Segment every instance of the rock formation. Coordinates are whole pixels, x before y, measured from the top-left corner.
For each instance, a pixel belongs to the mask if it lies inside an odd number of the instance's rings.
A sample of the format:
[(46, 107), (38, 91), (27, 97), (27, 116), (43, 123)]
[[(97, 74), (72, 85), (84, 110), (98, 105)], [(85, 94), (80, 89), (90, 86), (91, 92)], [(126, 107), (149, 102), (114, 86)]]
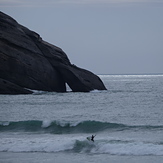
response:
[(80, 68), (76, 66), (71, 64), (66, 54), (60, 48), (53, 45), (44, 41), (40, 36), (40, 35), (19, 24), (12, 18), (4, 13), (0, 12), (0, 94), (20, 94), (33, 93), (27, 89), (36, 90), (50, 91), (61, 92), (66, 92), (66, 82), (72, 90), (72, 91), (77, 92), (88, 92), (95, 89), (100, 90), (106, 90), (105, 86), (99, 77), (91, 72)]

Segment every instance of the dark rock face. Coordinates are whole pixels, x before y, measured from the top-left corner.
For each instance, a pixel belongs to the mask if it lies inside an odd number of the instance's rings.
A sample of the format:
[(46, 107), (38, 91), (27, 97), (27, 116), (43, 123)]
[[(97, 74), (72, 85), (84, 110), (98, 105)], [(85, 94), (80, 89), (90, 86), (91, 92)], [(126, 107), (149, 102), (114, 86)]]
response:
[[(74, 92), (87, 92), (95, 89), (100, 90), (106, 90), (104, 85), (98, 76), (86, 70), (77, 67), (71, 64), (66, 54), (60, 48), (43, 41), (41, 37), (36, 33), (19, 24), (12, 18), (5, 14), (0, 11), (0, 79), (0, 94), (22, 94), (31, 93), (31, 91), (27, 91), (25, 88), (36, 90), (64, 92), (66, 91), (65, 83), (67, 83)], [(3, 84), (3, 90), (1, 88)]]
[(32, 91), (25, 89), (17, 85), (5, 80), (0, 78), (0, 93), (7, 94), (14, 94), (12, 95), (17, 94), (31, 94), (32, 92)]

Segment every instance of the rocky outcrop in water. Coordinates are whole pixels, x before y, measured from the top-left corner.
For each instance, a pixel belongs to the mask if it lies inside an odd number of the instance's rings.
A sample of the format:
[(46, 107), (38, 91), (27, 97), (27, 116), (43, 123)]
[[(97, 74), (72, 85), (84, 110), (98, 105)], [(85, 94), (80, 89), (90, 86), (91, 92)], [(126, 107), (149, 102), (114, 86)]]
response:
[(72, 91), (77, 92), (88, 92), (95, 89), (100, 90), (106, 90), (105, 86), (99, 77), (91, 72), (80, 68), (76, 66), (71, 64), (69, 59), (62, 49), (56, 46), (46, 42), (40, 37), (40, 35), (19, 24), (12, 18), (4, 13), (0, 12), (0, 94), (21, 94), (32, 93), (27, 89), (36, 90), (50, 91), (61, 92), (66, 92), (66, 82), (72, 90)]

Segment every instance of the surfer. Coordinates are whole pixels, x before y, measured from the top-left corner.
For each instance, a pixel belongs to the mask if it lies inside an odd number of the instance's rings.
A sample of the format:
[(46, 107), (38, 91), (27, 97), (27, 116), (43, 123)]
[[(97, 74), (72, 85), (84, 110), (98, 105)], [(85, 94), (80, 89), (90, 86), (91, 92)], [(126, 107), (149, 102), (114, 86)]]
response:
[(95, 142), (94, 141), (94, 137), (97, 135), (94, 136), (93, 134), (91, 137), (91, 141)]

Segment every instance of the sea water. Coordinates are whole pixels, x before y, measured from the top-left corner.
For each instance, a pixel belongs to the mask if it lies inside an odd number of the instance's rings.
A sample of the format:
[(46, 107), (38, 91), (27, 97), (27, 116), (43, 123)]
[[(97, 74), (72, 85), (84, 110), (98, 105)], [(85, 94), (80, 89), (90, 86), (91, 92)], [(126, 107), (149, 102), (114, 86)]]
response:
[[(99, 75), (108, 90), (106, 91), (99, 91), (95, 90), (88, 93), (74, 93), (68, 88), (68, 93), (62, 93), (35, 91), (30, 95), (0, 95), (0, 163), (12, 162), (14, 163), (29, 162), (50, 162), (62, 163), (83, 162), (103, 163), (112, 162), (119, 162), (123, 163), (138, 162), (149, 163), (158, 162), (162, 162), (163, 158), (163, 75)], [(94, 142), (89, 141), (85, 138), (92, 135), (96, 135)]]

